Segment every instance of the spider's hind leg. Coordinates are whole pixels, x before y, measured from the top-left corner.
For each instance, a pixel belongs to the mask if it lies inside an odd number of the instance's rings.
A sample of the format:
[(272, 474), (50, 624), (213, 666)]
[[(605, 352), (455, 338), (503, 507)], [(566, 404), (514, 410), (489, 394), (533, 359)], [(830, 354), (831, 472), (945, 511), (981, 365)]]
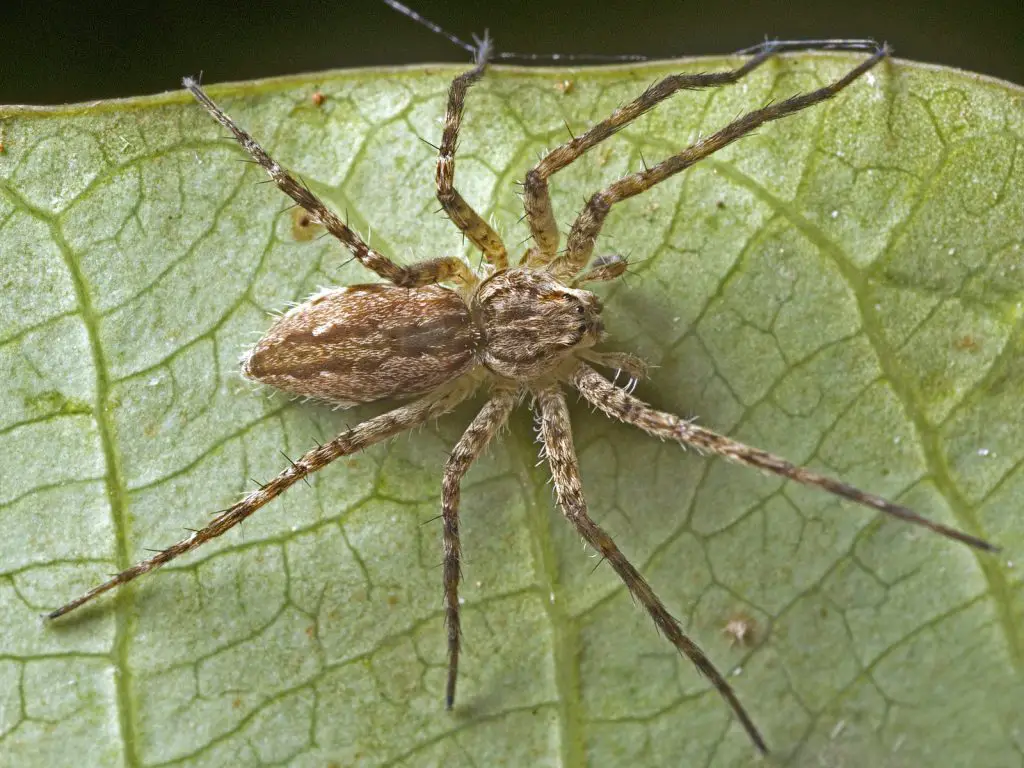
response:
[(657, 410), (607, 380), (587, 365), (581, 365), (571, 377), (571, 383), (589, 403), (609, 416), (637, 427), (657, 438), (672, 440), (750, 467), (817, 488), (968, 545), (983, 551), (998, 551), (997, 547), (978, 537), (927, 518), (906, 507), (874, 494), (869, 493), (830, 477), (796, 465), (778, 456), (742, 443), (669, 413)]
[(235, 527), (297, 482), (325, 467), (339, 457), (353, 454), (384, 440), (447, 413), (471, 393), (464, 388), (452, 387), (434, 393), (358, 424), (327, 443), (309, 451), (295, 461), (289, 460), (289, 467), (232, 506), (218, 513), (208, 525), (116, 575), (48, 614), (47, 619), (55, 619), (76, 609), (105, 592), (125, 584), (199, 547)]
[(451, 709), (454, 703), (461, 639), (461, 626), (458, 588), (461, 577), (461, 548), (459, 532), (459, 507), (461, 494), (460, 485), (462, 479), (474, 461), (482, 454), (489, 442), (505, 423), (519, 399), (518, 391), (497, 391), (468, 427), (452, 451), (445, 465), (442, 486), (442, 508), (444, 559), (443, 575), (445, 619), (448, 639), (449, 667), (446, 690), (446, 708)]
[(675, 647), (688, 658), (711, 683), (728, 703), (759, 751), (767, 753), (767, 747), (760, 733), (725, 679), (704, 653), (686, 634), (647, 582), (620, 550), (608, 534), (590, 518), (583, 492), (565, 396), (557, 386), (536, 392), (543, 442), (553, 478), (557, 501), (565, 516), (584, 540), (608, 561), (633, 596), (648, 612), (658, 628)]

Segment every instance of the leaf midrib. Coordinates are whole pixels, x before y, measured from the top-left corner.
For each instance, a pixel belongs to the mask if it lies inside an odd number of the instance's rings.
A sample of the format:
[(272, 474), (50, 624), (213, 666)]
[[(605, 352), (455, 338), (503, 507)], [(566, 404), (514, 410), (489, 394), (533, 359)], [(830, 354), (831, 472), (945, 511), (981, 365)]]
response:
[[(95, 378), (96, 399), (93, 410), (105, 466), (104, 482), (115, 536), (115, 552), (117, 568), (123, 570), (131, 565), (128, 544), (127, 494), (109, 404), (111, 381), (100, 332), (100, 316), (95, 312), (86, 280), (75, 255), (63, 235), (59, 215), (50, 215), (32, 205), (4, 183), (2, 187), (21, 209), (47, 226), (72, 281), (79, 313), (87, 335)], [(110, 656), (116, 668), (115, 688), (124, 764), (129, 768), (140, 768), (142, 763), (137, 750), (135, 701), (132, 692), (132, 674), (128, 659), (131, 640), (130, 621), (133, 590), (120, 590), (116, 597), (120, 607), (115, 612), (115, 637)]]

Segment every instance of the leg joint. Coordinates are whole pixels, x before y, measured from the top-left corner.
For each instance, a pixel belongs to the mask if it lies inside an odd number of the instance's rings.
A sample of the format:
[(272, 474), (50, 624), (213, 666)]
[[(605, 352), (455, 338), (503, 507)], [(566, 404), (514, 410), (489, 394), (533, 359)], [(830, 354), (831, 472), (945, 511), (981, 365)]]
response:
[(609, 196), (603, 191), (594, 194), (588, 201), (586, 206), (588, 210), (596, 214), (602, 214), (602, 217), (610, 211), (612, 203), (609, 199)]
[(526, 191), (533, 193), (538, 193), (547, 189), (547, 181), (546, 176), (542, 174), (535, 168), (527, 172), (524, 181), (524, 187)]

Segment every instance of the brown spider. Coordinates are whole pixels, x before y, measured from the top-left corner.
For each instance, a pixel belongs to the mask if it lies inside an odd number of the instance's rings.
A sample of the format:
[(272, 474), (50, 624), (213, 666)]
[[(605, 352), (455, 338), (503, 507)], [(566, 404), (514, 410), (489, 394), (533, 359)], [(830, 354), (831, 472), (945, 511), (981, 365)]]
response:
[[(460, 549), (459, 526), (460, 481), (524, 396), (531, 396), (560, 508), (585, 542), (603, 555), (670, 642), (696, 665), (727, 701), (759, 750), (767, 752), (764, 740), (728, 684), (605, 531), (588, 516), (563, 388), (569, 384), (598, 410), (662, 439), (667, 439), (830, 492), (986, 551), (995, 548), (982, 540), (921, 517), (909, 509), (655, 409), (631, 395), (634, 382), (645, 374), (645, 364), (633, 355), (594, 350), (606, 336), (599, 299), (580, 284), (617, 279), (626, 271), (627, 260), (619, 256), (592, 256), (596, 240), (613, 204), (641, 193), (763, 125), (833, 97), (888, 55), (888, 48), (866, 41), (769, 42), (745, 52), (754, 54), (744, 65), (729, 71), (668, 76), (588, 130), (546, 154), (524, 179), (524, 204), (533, 244), (513, 267), (500, 237), (454, 188), (454, 157), (466, 93), (483, 76), (491, 49), (486, 38), (479, 45), (475, 67), (451, 83), (436, 170), (437, 196), (446, 214), (486, 258), (478, 276), (459, 258), (444, 257), (402, 267), (372, 248), (271, 157), (206, 95), (197, 82), (186, 77), (184, 85), (305, 213), (304, 224), (320, 224), (352, 252), (357, 260), (387, 282), (324, 290), (280, 317), (243, 360), (243, 374), (284, 391), (345, 405), (412, 396), (416, 399), (356, 426), (302, 456), (267, 483), (215, 517), (208, 526), (118, 574), (48, 615), (53, 619), (196, 548), (231, 529), (294, 484), (342, 456), (352, 454), (444, 414), (478, 390), (486, 390), (488, 400), (453, 449), (445, 465), (442, 486), (444, 608), (448, 641), (447, 708), (453, 705), (460, 650)], [(811, 47), (870, 50), (872, 55), (835, 82), (748, 113), (657, 165), (621, 178), (590, 197), (571, 229), (565, 249), (559, 251), (559, 235), (548, 190), (548, 178), (676, 92), (734, 83), (780, 50)], [(622, 389), (596, 371), (593, 364), (630, 374), (630, 385)]]

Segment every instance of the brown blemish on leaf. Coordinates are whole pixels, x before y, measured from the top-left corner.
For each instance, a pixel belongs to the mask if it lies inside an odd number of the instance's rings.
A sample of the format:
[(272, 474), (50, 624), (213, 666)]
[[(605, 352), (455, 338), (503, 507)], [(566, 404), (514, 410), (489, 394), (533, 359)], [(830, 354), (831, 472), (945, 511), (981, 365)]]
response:
[(555, 89), (562, 93), (564, 95), (569, 95), (574, 89), (575, 85), (575, 81), (570, 79), (563, 79), (555, 83)]
[(313, 222), (308, 212), (300, 207), (292, 208), (291, 216), (292, 220), (292, 233), (293, 237), (296, 241), (303, 242), (310, 241), (323, 232), (324, 228), (320, 225)]
[(968, 334), (956, 339), (953, 343), (953, 347), (958, 351), (962, 351), (974, 353), (980, 349), (980, 345), (976, 337)]
[(730, 638), (730, 645), (735, 646), (749, 647), (755, 643), (757, 638), (757, 623), (752, 617), (744, 613), (736, 613), (729, 618), (721, 631)]

